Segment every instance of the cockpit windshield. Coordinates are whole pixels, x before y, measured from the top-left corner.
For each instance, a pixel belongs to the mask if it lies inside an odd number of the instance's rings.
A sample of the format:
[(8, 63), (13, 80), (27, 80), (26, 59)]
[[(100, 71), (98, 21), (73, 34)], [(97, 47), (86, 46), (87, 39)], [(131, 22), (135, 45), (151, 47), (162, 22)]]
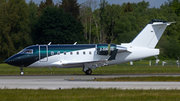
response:
[(25, 49), (21, 51), (20, 54), (33, 54), (33, 49)]

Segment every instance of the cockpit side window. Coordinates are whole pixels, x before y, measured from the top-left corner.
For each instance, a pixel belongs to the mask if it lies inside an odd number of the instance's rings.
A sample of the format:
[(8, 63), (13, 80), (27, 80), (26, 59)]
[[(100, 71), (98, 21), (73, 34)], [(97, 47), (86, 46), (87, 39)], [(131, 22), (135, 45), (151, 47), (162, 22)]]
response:
[(25, 50), (20, 53), (22, 54), (33, 54), (33, 49), (25, 49)]

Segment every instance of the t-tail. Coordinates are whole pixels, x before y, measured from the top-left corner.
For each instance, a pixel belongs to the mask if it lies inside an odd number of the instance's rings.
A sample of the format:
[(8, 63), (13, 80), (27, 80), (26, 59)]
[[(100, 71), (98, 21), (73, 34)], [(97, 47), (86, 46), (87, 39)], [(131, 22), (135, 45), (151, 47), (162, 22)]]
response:
[(147, 25), (137, 36), (130, 44), (133, 46), (143, 47), (154, 48), (155, 48), (156, 45), (164, 32), (167, 26), (175, 22), (169, 22), (161, 20), (155, 19), (154, 19), (150, 21)]

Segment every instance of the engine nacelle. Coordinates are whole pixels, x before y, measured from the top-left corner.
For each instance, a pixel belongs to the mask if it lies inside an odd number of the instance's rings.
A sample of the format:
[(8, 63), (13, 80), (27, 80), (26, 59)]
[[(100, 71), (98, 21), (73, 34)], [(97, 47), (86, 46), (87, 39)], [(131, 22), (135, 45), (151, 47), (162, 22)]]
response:
[(116, 51), (116, 44), (97, 44), (96, 46), (97, 54), (100, 55), (111, 55), (112, 54), (115, 49)]

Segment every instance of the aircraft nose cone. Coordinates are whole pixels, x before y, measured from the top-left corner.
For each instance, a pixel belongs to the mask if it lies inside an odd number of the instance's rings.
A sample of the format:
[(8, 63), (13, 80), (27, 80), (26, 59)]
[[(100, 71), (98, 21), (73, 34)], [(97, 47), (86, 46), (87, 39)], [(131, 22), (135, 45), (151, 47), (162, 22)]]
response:
[(4, 63), (8, 63), (7, 59), (6, 61), (5, 59)]
[(23, 65), (22, 62), (23, 64), (23, 60), (21, 59), (19, 59), (21, 58), (16, 55), (15, 55), (13, 56), (12, 56), (4, 61), (4, 63), (14, 66), (22, 66)]
[(9, 64), (10, 63), (9, 59), (7, 59), (3, 62)]
[(11, 57), (7, 59), (3, 62), (9, 64), (10, 65), (14, 65), (15, 61), (16, 60), (12, 57)]
[(9, 58), (5, 60), (4, 63), (15, 66), (16, 63), (14, 59), (10, 58)]

